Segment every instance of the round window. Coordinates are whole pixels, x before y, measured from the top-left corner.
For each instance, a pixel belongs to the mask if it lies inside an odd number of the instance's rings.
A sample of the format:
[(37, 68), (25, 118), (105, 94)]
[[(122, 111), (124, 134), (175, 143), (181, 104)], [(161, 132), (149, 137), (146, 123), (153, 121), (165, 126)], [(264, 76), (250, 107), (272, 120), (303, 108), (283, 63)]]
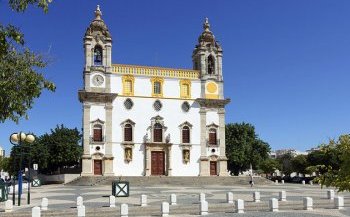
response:
[(212, 149), (211, 152), (214, 153), (215, 153), (215, 149)]
[(134, 103), (133, 102), (130, 98), (128, 98), (124, 101), (124, 105), (126, 109), (130, 110), (133, 106)]
[(98, 146), (94, 149), (97, 151), (101, 150), (100, 149), (100, 146)]
[(160, 101), (158, 100), (156, 100), (153, 105), (153, 106), (156, 111), (160, 111), (162, 107), (162, 105)]
[(188, 112), (190, 108), (190, 105), (186, 100), (182, 105), (181, 107), (184, 112)]

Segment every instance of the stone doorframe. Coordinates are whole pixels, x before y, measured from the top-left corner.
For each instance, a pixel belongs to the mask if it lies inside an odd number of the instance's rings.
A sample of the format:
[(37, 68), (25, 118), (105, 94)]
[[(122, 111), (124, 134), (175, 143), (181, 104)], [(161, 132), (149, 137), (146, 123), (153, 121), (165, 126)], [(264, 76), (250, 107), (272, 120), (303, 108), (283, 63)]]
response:
[(145, 162), (144, 175), (147, 176), (151, 176), (151, 152), (154, 151), (163, 151), (165, 154), (165, 176), (171, 176), (172, 174), (172, 170), (170, 162), (171, 162), (171, 151), (172, 143), (145, 143)]

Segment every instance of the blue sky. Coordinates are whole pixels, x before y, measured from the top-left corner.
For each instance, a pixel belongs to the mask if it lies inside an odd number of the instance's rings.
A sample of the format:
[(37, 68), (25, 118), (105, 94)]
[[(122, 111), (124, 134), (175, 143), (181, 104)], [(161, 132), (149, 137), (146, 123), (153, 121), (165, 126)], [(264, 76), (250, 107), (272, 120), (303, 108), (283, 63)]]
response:
[(231, 98), (231, 102), (226, 109), (226, 122), (248, 122), (253, 124), (260, 137), (271, 145), (272, 149), (289, 148), (304, 150), (337, 137), (350, 131), (350, 88), (349, 84), (350, 78), (350, 1), (299, 0), (287, 1), (274, 0), (224, 1), (195, 0), (191, 1), (166, 1), (162, 0), (142, 1), (132, 0), (128, 1), (96, 0), (82, 1), (54, 0), (47, 15), (37, 8), (32, 7), (24, 13), (15, 13), (11, 11), (4, 0), (0, 0), (0, 23), (12, 23), (20, 27), (30, 48), (49, 56), (50, 65), (43, 71), (46, 77), (56, 83), (57, 89), (55, 93), (45, 92), (35, 102), (34, 107), (29, 113), (29, 120), (22, 119), (18, 125), (9, 121), (0, 124), (0, 145), (4, 147), (8, 154), (11, 147), (7, 139), (12, 132), (23, 131), (30, 131), (40, 135), (60, 124), (81, 129), (82, 117), (82, 107), (78, 100), (77, 91), (82, 88), (83, 52), (82, 39), (86, 28), (92, 19), (96, 5), (100, 4), (104, 19), (113, 37), (113, 63), (152, 65), (179, 68), (192, 68), (191, 54), (201, 32), (204, 17), (208, 17), (217, 40), (221, 42), (224, 52), (223, 66), (225, 83), (225, 96)]

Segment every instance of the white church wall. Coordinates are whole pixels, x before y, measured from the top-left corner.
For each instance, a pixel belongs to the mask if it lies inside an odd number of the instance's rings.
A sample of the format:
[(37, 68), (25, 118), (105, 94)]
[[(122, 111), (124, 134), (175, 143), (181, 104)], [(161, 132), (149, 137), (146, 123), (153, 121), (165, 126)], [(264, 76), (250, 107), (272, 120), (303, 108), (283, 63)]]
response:
[(99, 119), (103, 121), (107, 120), (105, 118), (105, 106), (103, 105), (91, 105), (90, 112), (90, 119), (91, 121), (95, 121), (95, 120)]
[(144, 145), (140, 144), (134, 144), (134, 147), (132, 153), (132, 159), (129, 163), (124, 160), (124, 150), (123, 146), (119, 143), (114, 143), (113, 145), (114, 161), (114, 172), (116, 176), (143, 176), (144, 174)]
[(212, 110), (207, 112), (206, 121), (207, 125), (209, 125), (213, 123), (217, 125), (219, 125), (219, 117), (216, 110)]
[(173, 145), (171, 150), (172, 152), (171, 160), (172, 172), (172, 176), (198, 176), (199, 174), (199, 165), (200, 149), (200, 145), (198, 144), (194, 144), (190, 149), (190, 162), (186, 163), (183, 162), (182, 150), (184, 150), (177, 144)]
[[(170, 143), (174, 143), (172, 150), (172, 159), (173, 175), (198, 175), (199, 169), (198, 160), (200, 156), (200, 136), (199, 110), (198, 105), (192, 101), (188, 101), (193, 107), (187, 112), (182, 111), (181, 106), (185, 100), (165, 99), (159, 99), (162, 104), (162, 109), (158, 112), (154, 110), (153, 105), (155, 98), (123, 97), (117, 97), (113, 104), (113, 111), (112, 126), (113, 124), (112, 140), (115, 145), (115, 149), (113, 149), (114, 157), (115, 174), (134, 175), (143, 175), (144, 167), (144, 150), (139, 145), (143, 143), (145, 135), (148, 134), (148, 138), (151, 139), (151, 135), (148, 128), (151, 124), (151, 118), (159, 115), (164, 118), (164, 124), (167, 129), (164, 134), (164, 138), (170, 133)], [(133, 150), (133, 161), (129, 163), (124, 163), (124, 149), (120, 144), (123, 139), (123, 133), (121, 123), (129, 118), (135, 123), (134, 132), (134, 140), (135, 146)], [(180, 143), (180, 137), (181, 133), (179, 125), (186, 121), (193, 125), (192, 126), (190, 138), (193, 145), (191, 152), (191, 162), (183, 167), (182, 166), (182, 153), (178, 146)], [(124, 101), (128, 98), (131, 98), (134, 104), (133, 108), (131, 110), (127, 110), (124, 105)]]

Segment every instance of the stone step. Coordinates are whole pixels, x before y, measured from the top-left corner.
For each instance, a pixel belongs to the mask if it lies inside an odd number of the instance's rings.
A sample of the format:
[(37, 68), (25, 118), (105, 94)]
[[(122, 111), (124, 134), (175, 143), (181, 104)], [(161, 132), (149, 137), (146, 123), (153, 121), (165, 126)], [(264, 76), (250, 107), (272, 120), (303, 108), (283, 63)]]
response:
[[(65, 185), (82, 186), (109, 185), (111, 185), (113, 181), (118, 180), (125, 181), (129, 181), (130, 185), (135, 186), (155, 186), (164, 185), (187, 186), (194, 186), (217, 185), (249, 185), (250, 178), (243, 176), (236, 176), (222, 177), (218, 176), (210, 177), (178, 177), (156, 176), (151, 176), (147, 177), (143, 176), (141, 177), (131, 176), (127, 177), (111, 176), (82, 176)], [(260, 185), (272, 184), (272, 182), (262, 177), (254, 177), (254, 183)]]

